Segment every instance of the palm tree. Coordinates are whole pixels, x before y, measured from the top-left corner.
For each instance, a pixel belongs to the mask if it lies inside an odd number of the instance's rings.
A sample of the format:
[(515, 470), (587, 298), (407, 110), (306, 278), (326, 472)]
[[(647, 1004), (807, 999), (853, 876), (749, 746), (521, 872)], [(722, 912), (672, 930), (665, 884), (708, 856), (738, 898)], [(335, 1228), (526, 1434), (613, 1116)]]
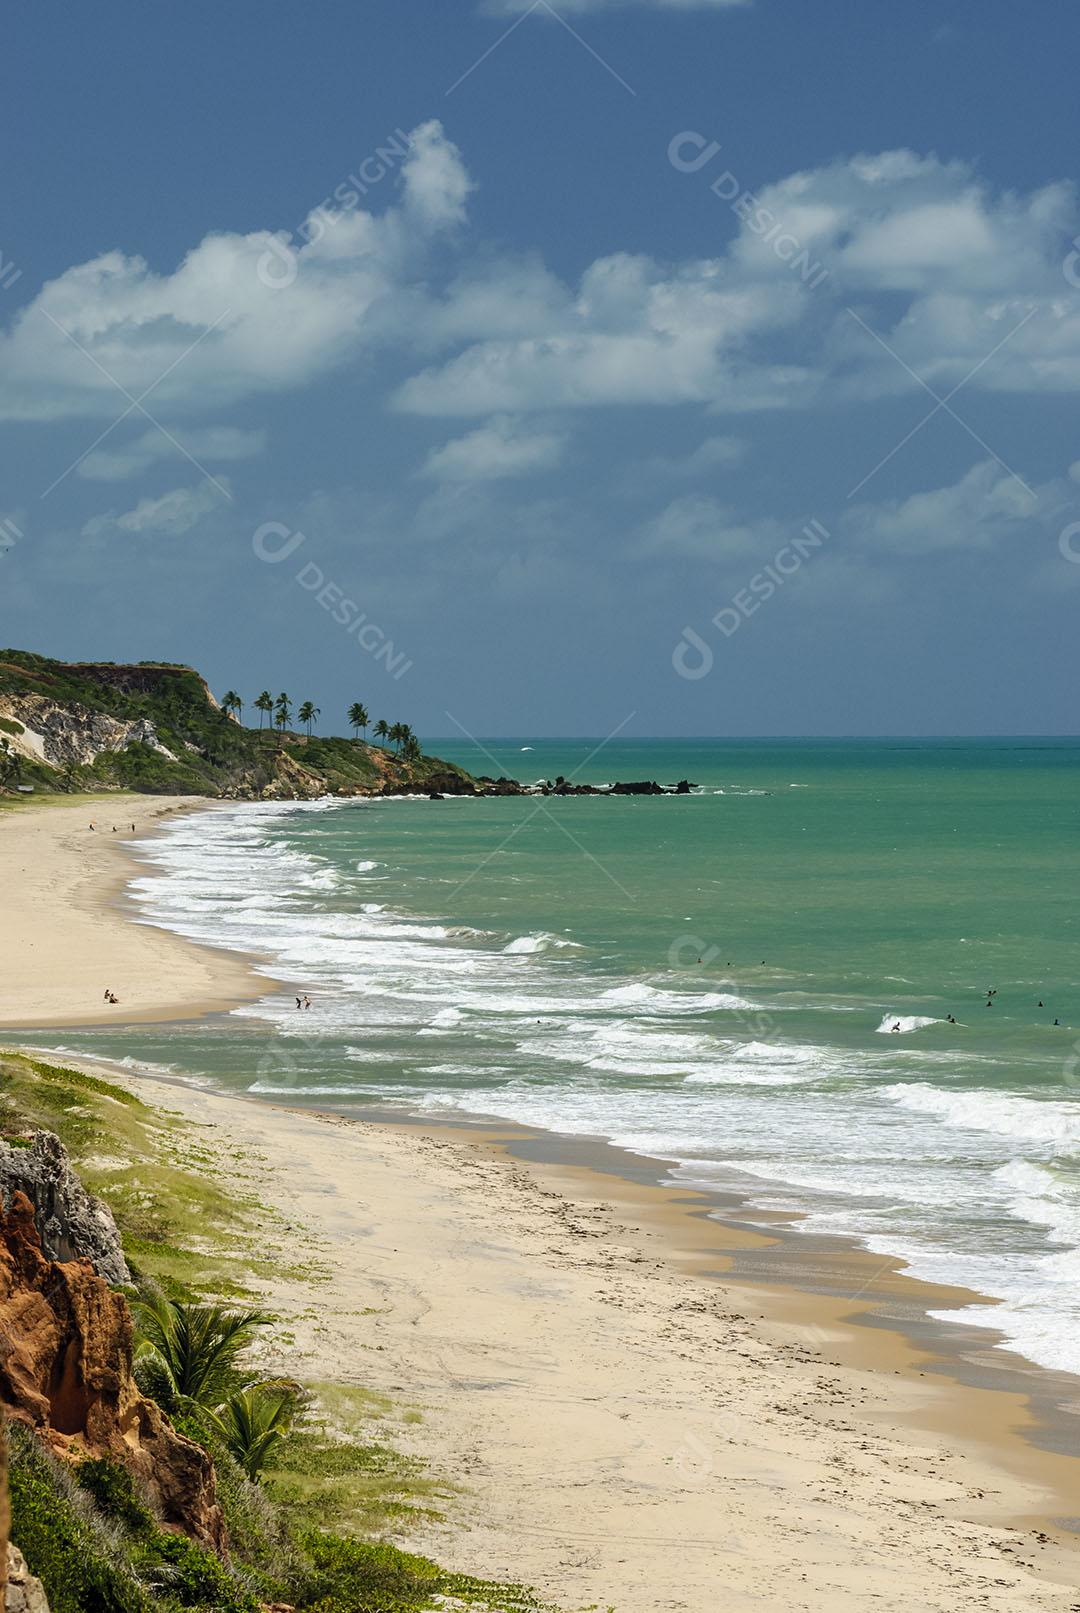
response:
[(21, 771), (23, 760), (21, 754), (14, 749), (8, 739), (0, 737), (0, 784), (17, 783)]
[(366, 707), (361, 702), (355, 702), (348, 709), (348, 721), (354, 732), (354, 736), (358, 736), (359, 731), (363, 731), (365, 735), (370, 721), (369, 714)]
[(240, 696), (234, 690), (230, 690), (223, 696), (220, 704), (223, 718), (227, 718), (232, 713), (238, 713), (242, 711), (244, 702)]
[(260, 730), (263, 726), (263, 717), (273, 713), (274, 705), (272, 694), (267, 690), (263, 690), (254, 702), (254, 706), (260, 713)]
[(399, 751), (402, 743), (405, 737), (405, 726), (401, 723), (395, 723), (388, 729), (388, 736), (392, 742)]
[(309, 700), (301, 705), (297, 714), (298, 720), (306, 725), (308, 737), (310, 738), (312, 725), (320, 713), (320, 709)]
[(410, 731), (404, 743), (403, 753), (407, 761), (414, 762), (420, 760), (422, 753), (420, 744), (415, 735)]
[(384, 719), (379, 719), (376, 723), (374, 729), (374, 735), (376, 739), (385, 739), (389, 737), (390, 731), (388, 725)]
[(283, 734), (291, 719), (291, 703), (286, 693), (281, 692), (274, 703), (274, 721), (279, 730)]
[(232, 1311), (221, 1305), (188, 1304), (162, 1297), (133, 1303), (140, 1336), (138, 1355), (143, 1358), (149, 1356), (166, 1377), (173, 1394), (210, 1408), (220, 1404), (244, 1382), (237, 1369), (237, 1358), (252, 1339), (256, 1328), (269, 1322), (269, 1317), (256, 1310)]
[(217, 1411), (210, 1411), (210, 1420), (230, 1452), (252, 1482), (257, 1482), (272, 1453), (288, 1432), (302, 1402), (302, 1393), (298, 1385), (285, 1382), (252, 1384), (232, 1394)]

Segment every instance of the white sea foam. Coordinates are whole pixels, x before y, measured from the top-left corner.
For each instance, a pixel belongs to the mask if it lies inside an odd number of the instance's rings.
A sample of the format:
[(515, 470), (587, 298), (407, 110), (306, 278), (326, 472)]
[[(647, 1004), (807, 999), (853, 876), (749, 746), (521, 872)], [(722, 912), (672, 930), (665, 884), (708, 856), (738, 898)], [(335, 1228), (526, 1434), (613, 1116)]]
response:
[(1000, 1093), (989, 1089), (945, 1090), (919, 1082), (883, 1087), (883, 1095), (902, 1108), (933, 1116), (951, 1128), (973, 1131), (1080, 1153), (1080, 1104)]
[(941, 1020), (930, 1016), (906, 1015), (898, 1015), (890, 1013), (885, 1016), (877, 1028), (877, 1033), (907, 1034), (934, 1024), (945, 1023)]
[(580, 944), (546, 932), (541, 932), (534, 935), (528, 935), (516, 938), (502, 949), (506, 955), (532, 955), (544, 952), (554, 948), (578, 948)]
[[(290, 845), (277, 831), (288, 813), (336, 810), (331, 803), (252, 806), (174, 822), (142, 847), (148, 865), (135, 885), (146, 919), (197, 939), (257, 954), (269, 980), (303, 984), (315, 999), (317, 1016), (295, 1014), (294, 997), (279, 988), (234, 1012), (240, 1033), (258, 1024), (252, 1046), (264, 1048), (269, 1030), (277, 1053), (247, 1064), (254, 1094), (311, 1101), (406, 1101), (435, 1113), (487, 1114), (581, 1136), (599, 1136), (669, 1162), (680, 1182), (708, 1187), (753, 1187), (753, 1200), (800, 1212), (808, 1229), (862, 1238), (870, 1248), (908, 1260), (915, 1275), (980, 1289), (1004, 1301), (998, 1309), (974, 1308), (959, 1319), (997, 1326), (1033, 1359), (1080, 1369), (1080, 1207), (1070, 1161), (1080, 1157), (1080, 1107), (1055, 1092), (1039, 1098), (995, 1087), (1018, 1062), (971, 1049), (933, 1048), (914, 1032), (941, 1022), (927, 1015), (887, 1015), (870, 1037), (865, 998), (829, 992), (793, 975), (761, 983), (761, 1001), (663, 970), (631, 980), (574, 950), (570, 937), (539, 930), (513, 937), (454, 924), (452, 912), (413, 917), (384, 902), (355, 902), (371, 880), (388, 892), (386, 862), (355, 860), (344, 874), (318, 854), (319, 838), (308, 829)], [(774, 1036), (763, 1012), (840, 1026), (810, 1041)], [(951, 1084), (958, 1064), (966, 1079), (980, 1057), (988, 1073), (979, 1089)]]

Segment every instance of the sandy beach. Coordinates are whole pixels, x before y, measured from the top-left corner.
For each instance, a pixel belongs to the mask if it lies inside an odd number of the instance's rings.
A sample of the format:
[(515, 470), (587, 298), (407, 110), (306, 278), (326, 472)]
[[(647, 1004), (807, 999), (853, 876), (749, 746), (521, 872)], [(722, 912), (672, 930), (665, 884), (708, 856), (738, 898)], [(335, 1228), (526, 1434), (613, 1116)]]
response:
[[(69, 804), (44, 803), (13, 807), (0, 813), (0, 885), (4, 893), (5, 920), (0, 932), (0, 1026), (25, 1028), (138, 1020), (164, 1020), (222, 1009), (259, 994), (263, 985), (237, 956), (196, 947), (171, 934), (132, 922), (134, 909), (123, 891), (134, 870), (131, 858), (120, 855), (125, 843), (150, 833), (167, 816), (208, 806), (189, 797), (116, 795)], [(106, 987), (120, 999), (116, 1007), (103, 1002)]]
[[(400, 1538), (452, 1567), (529, 1582), (563, 1608), (632, 1612), (796, 1609), (822, 1613), (1077, 1609), (1075, 1540), (1052, 1522), (1075, 1513), (1080, 1463), (1027, 1442), (1025, 1400), (933, 1372), (933, 1353), (885, 1326), (859, 1326), (854, 1313), (872, 1309), (872, 1294), (859, 1290), (847, 1304), (792, 1288), (768, 1290), (730, 1280), (732, 1235), (705, 1215), (705, 1198), (576, 1167), (513, 1158), (514, 1135), (361, 1122), (232, 1098), (123, 1071), (117, 1076), (148, 1102), (180, 1114), (241, 1192), (287, 1215), (287, 1231), (267, 1221), (267, 1236), (297, 1252), (295, 1269), (264, 1292), (286, 1329), (273, 1364), (298, 1378), (362, 1385), (423, 1413), (410, 1427), (411, 1450), (456, 1490), (443, 1516)], [(218, 1007), (255, 989), (243, 965), (130, 923), (118, 898), (123, 860), (88, 831), (82, 807), (34, 808), (0, 818), (0, 863), (16, 922), (5, 927), (3, 1014), (7, 1023), (89, 1022), (102, 975), (142, 983), (118, 1011), (160, 1017)], [(135, 820), (141, 831), (178, 803), (141, 799)]]

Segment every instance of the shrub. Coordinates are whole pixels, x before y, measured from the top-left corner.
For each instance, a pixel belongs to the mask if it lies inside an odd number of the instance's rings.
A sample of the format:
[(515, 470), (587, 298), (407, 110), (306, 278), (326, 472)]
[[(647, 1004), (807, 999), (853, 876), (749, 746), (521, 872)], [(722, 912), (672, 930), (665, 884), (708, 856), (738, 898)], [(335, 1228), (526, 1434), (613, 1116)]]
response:
[(115, 1462), (104, 1458), (82, 1460), (73, 1471), (76, 1483), (92, 1497), (99, 1510), (137, 1535), (148, 1535), (156, 1529), (156, 1522), (150, 1509), (137, 1495), (133, 1478), (127, 1470)]
[(254, 1596), (244, 1590), (213, 1553), (181, 1535), (158, 1532), (136, 1557), (148, 1585), (165, 1594), (183, 1607), (208, 1607), (223, 1613), (257, 1613), (259, 1605)]
[(23, 1553), (30, 1570), (42, 1580), (52, 1613), (148, 1613), (152, 1606), (127, 1564), (117, 1542), (89, 1507), (81, 1508), (77, 1489), (71, 1478), (33, 1432), (12, 1422), (9, 1426), (9, 1478), (12, 1514), (11, 1538)]

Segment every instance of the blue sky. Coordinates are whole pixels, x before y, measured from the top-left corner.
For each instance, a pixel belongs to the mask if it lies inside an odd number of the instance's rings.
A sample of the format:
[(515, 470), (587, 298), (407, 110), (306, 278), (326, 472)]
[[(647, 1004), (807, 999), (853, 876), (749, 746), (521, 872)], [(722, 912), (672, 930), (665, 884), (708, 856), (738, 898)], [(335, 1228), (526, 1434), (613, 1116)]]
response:
[(325, 727), (355, 698), (427, 735), (481, 733), (855, 734), (1073, 732), (1080, 565), (1080, 215), (1075, 188), (1075, 14), (1056, 4), (750, 0), (463, 0), (216, 6), (24, 9), (3, 67), (4, 204), (0, 244), (0, 641), (67, 657), (189, 660), (221, 689), (284, 688), (323, 707)]

